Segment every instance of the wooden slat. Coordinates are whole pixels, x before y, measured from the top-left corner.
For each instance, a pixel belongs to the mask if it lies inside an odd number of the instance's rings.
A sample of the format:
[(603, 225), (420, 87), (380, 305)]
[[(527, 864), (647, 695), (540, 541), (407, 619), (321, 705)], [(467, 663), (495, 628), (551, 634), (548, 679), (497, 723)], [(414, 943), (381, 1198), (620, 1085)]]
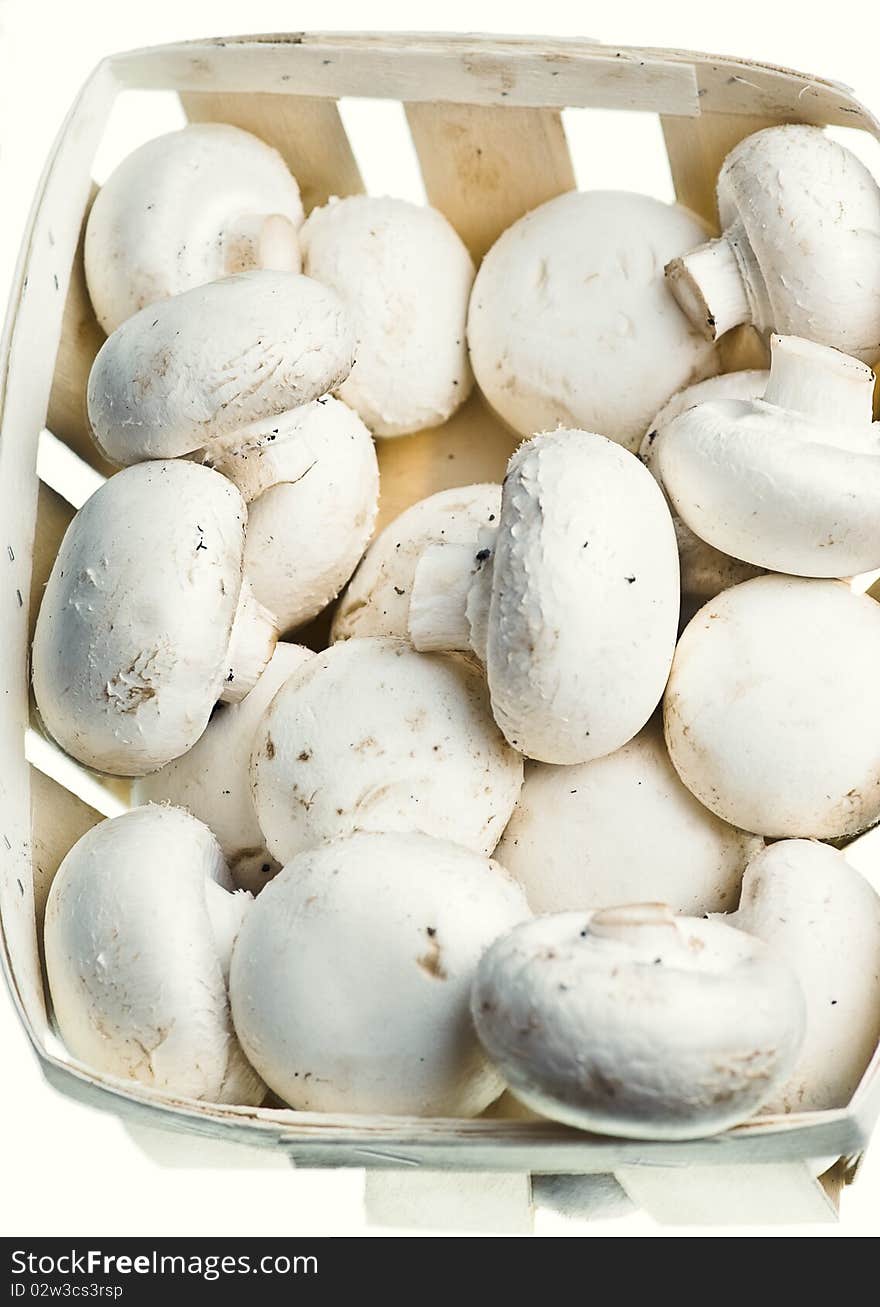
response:
[(409, 103), (405, 109), (430, 203), (449, 218), (476, 260), (480, 259), (504, 230), (525, 213), (575, 186), (575, 178), (560, 113), (549, 109), (501, 108), (446, 103)]
[(190, 92), (180, 96), (187, 118), (195, 122), (226, 122), (255, 134), (279, 151), (299, 184), (306, 212), (325, 203), (331, 195), (344, 196), (361, 192), (364, 188), (359, 169), (334, 100), (276, 93), (257, 94)]
[(29, 603), (29, 641), (33, 638), (34, 628), (45, 585), (48, 579), (63, 536), (75, 513), (74, 507), (49, 486), (40, 482)]
[(42, 941), (42, 930), (46, 901), (52, 881), (63, 859), (72, 846), (85, 832), (104, 819), (103, 815), (37, 769), (31, 767), (31, 814), (34, 904), (38, 938)]
[(380, 472), (380, 504), (376, 533), (411, 504), (442, 489), (483, 482), (500, 482), (504, 476), (508, 460), (520, 441), (520, 437), (503, 426), (475, 390), (465, 405), (443, 426), (409, 436), (376, 441)]
[(83, 248), (86, 220), (98, 187), (93, 186), (88, 205), (83, 218), (69, 285), (46, 422), (48, 429), (71, 448), (86, 462), (108, 477), (117, 469), (102, 457), (90, 434), (86, 410), (86, 395), (89, 372), (95, 357), (106, 337), (93, 312), (86, 285), (83, 260)]
[(809, 1223), (833, 1223), (837, 1218), (836, 1205), (807, 1163), (797, 1161), (781, 1164), (730, 1166), (693, 1165), (683, 1168), (629, 1167), (618, 1170), (615, 1175), (631, 1199), (662, 1225), (747, 1225), (754, 1226)]

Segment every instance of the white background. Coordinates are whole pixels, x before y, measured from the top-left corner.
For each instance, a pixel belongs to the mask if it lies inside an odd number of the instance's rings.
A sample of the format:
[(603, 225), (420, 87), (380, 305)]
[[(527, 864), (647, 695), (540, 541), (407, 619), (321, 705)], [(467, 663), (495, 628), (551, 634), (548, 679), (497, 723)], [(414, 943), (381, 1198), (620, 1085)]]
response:
[[(43, 160), (70, 101), (96, 61), (111, 51), (192, 37), (302, 29), (448, 30), (583, 35), (611, 43), (667, 46), (749, 56), (846, 81), (875, 113), (880, 113), (876, 65), (880, 31), (876, 5), (850, 0), (830, 16), (815, 6), (770, 5), (764, 0), (740, 0), (736, 5), (630, 0), (614, 6), (554, 0), (529, 5), (518, 0), (422, 0), (418, 5), (387, 0), (238, 0), (150, 0), (145, 6), (118, 0), (0, 0), (0, 287), (4, 298), (22, 228)], [(362, 1175), (356, 1172), (293, 1172), (281, 1158), (259, 1171), (248, 1154), (212, 1152), (202, 1143), (177, 1159), (190, 1164), (169, 1169), (144, 1154), (117, 1120), (73, 1104), (47, 1088), (0, 986), (0, 1235), (349, 1235), (402, 1233), (365, 1227), (362, 1212)], [(671, 198), (656, 121), (604, 115), (570, 124), (579, 177), (583, 185), (628, 186)], [(840, 1226), (721, 1230), (661, 1230), (643, 1215), (585, 1226), (547, 1213), (539, 1216), (538, 1233), (551, 1236), (776, 1235), (834, 1237), (880, 1233), (880, 1145), (869, 1156), (858, 1184), (845, 1195)], [(368, 188), (419, 198), (419, 178), (396, 119), (381, 106), (366, 109), (352, 125)], [(98, 175), (137, 140), (175, 125), (174, 120), (146, 121), (137, 105), (112, 133)], [(167, 1147), (167, 1136), (152, 1144)]]

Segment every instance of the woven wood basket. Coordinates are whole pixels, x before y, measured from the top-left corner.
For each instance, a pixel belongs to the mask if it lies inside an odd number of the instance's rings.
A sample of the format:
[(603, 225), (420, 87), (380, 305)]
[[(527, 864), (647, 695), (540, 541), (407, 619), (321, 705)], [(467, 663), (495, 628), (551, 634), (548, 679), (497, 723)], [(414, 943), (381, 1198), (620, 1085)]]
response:
[[(70, 846), (101, 814), (27, 763), (24, 739), (33, 714), (29, 691), (29, 639), (43, 586), (73, 507), (36, 476), (37, 441), (44, 426), (102, 472), (110, 472), (90, 442), (84, 402), (87, 373), (103, 338), (85, 294), (80, 236), (94, 190), (91, 168), (115, 98), (128, 89), (176, 91), (190, 120), (222, 120), (250, 130), (279, 149), (301, 185), (306, 208), (364, 188), (338, 109), (341, 96), (403, 101), (429, 202), (448, 215), (477, 260), (522, 213), (576, 185), (560, 114), (563, 107), (647, 111), (659, 115), (678, 200), (715, 224), (714, 183), (721, 160), (742, 137), (769, 124), (797, 122), (858, 128), (880, 139), (878, 122), (840, 85), (779, 68), (679, 51), (603, 47), (592, 42), (471, 36), (294, 34), (187, 43), (111, 56), (97, 67), (74, 103), (47, 162), (21, 248), (0, 355), (0, 508), (3, 632), (0, 648), (0, 956), (20, 1017), (48, 1080), (60, 1091), (140, 1124), (284, 1151), (296, 1165), (473, 1172), (484, 1193), (488, 1175), (615, 1173), (635, 1200), (661, 1220), (833, 1220), (840, 1187), (852, 1174), (880, 1109), (880, 1054), (873, 1061), (847, 1109), (755, 1120), (712, 1139), (678, 1143), (638, 1142), (587, 1135), (558, 1125), (505, 1119), (451, 1120), (361, 1117), (217, 1106), (176, 1099), (92, 1071), (67, 1057), (50, 1029), (38, 938), (50, 879)], [(501, 479), (514, 440), (476, 395), (441, 430), (379, 443), (383, 524), (412, 502), (446, 486)], [(868, 834), (852, 844), (851, 861), (878, 883), (880, 836)], [(744, 329), (724, 343), (727, 367), (759, 362), (757, 339)]]

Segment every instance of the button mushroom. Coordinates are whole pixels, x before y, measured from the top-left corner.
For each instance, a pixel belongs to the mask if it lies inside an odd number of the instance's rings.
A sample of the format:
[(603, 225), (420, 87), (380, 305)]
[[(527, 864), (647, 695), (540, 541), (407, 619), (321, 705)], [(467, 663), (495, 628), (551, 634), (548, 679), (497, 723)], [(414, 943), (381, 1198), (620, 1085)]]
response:
[(717, 181), (717, 198), (723, 236), (670, 261), (665, 272), (674, 294), (694, 325), (713, 341), (738, 324), (751, 323), (765, 335), (771, 332), (800, 336), (872, 362), (880, 355), (880, 189), (864, 164), (847, 149), (811, 125), (782, 125), (761, 130), (740, 142), (725, 159)]
[(248, 427), (215, 442), (201, 455), (204, 461), (236, 483), (248, 504), (248, 526), (245, 550), (245, 572), (259, 601), (274, 614), (281, 631), (292, 631), (312, 619), (336, 597), (356, 567), (372, 534), (379, 500), (379, 470), (371, 434), (354, 411), (328, 395), (312, 403)]
[(132, 793), (134, 803), (168, 802), (187, 810), (206, 824), (217, 838), (237, 887), (257, 893), (281, 867), (268, 851), (254, 811), (250, 782), (250, 756), (254, 735), (263, 714), (282, 683), (314, 655), (312, 651), (297, 645), (280, 643), (252, 691), (242, 702), (218, 705), (206, 729), (192, 749), (159, 770), (134, 782)]
[(416, 834), (359, 834), (298, 855), (258, 898), (245, 921), (233, 954), (230, 989), (235, 1027), (243, 1047), (271, 1088), (295, 1109), (327, 1112), (477, 1116), (504, 1088), (500, 1077), (486, 1060), (474, 1034), (469, 1011), (470, 988), (480, 954), (501, 933), (529, 914), (522, 892), (498, 864), (452, 844)]
[(880, 898), (868, 882), (845, 860), (847, 856), (824, 844), (803, 840), (786, 840), (771, 845), (753, 859), (746, 872), (739, 909), (724, 920), (762, 940), (796, 972), (806, 997), (806, 1035), (798, 1061), (790, 1077), (764, 1106), (767, 1111), (802, 1112), (830, 1110), (847, 1106), (880, 1041)]
[(524, 786), (495, 855), (524, 887), (532, 910), (541, 913), (602, 908), (621, 901), (638, 901), (651, 897), (667, 902), (674, 911), (689, 915), (728, 910), (737, 902), (743, 871), (750, 856), (762, 848), (762, 840), (728, 825), (699, 804), (679, 779), (669, 759), (659, 723), (654, 719), (624, 747), (605, 757), (574, 766), (526, 765)]
[(643, 195), (618, 191), (563, 194), (531, 212), (507, 229), (486, 256), (475, 281), (467, 323), (471, 361), (480, 390), (502, 418), (522, 436), (559, 426), (581, 427), (604, 434), (635, 451), (651, 417), (671, 395), (692, 381), (718, 370), (714, 353), (678, 308), (662, 277), (663, 264), (705, 238), (705, 229), (690, 211)]
[(109, 338), (97, 356), (89, 381), (89, 414), (98, 443), (110, 459), (126, 465), (150, 458), (195, 455), (236, 482), (250, 507), (245, 570), (258, 598), (275, 616), (280, 629), (288, 631), (310, 620), (337, 595), (359, 560), (372, 531), (378, 500), (378, 468), (371, 436), (353, 410), (325, 395), (351, 368), (353, 339), (345, 312), (334, 293), (307, 278), (283, 273), (251, 272), (198, 288), (138, 313)]
[(437, 210), (398, 199), (360, 196), (332, 200), (327, 206), (312, 211), (300, 234), (305, 272), (337, 291), (354, 319), (357, 338), (357, 365), (339, 388), (339, 397), (354, 408), (376, 436), (397, 436), (443, 424), (467, 397), (473, 384), (466, 349), (466, 314), (474, 273), (473, 264), (465, 246), (446, 218)]
[(441, 542), (469, 544), (483, 527), (497, 523), (501, 502), (501, 485), (481, 484), (440, 491), (412, 505), (387, 526), (371, 544), (338, 604), (332, 627), (332, 639), (336, 641), (359, 637), (382, 637), (409, 638), (408, 618), (415, 571), (420, 555), (428, 545)]
[(304, 219), (299, 189), (279, 153), (253, 135), (226, 124), (195, 124), (147, 142), (121, 162), (101, 188), (91, 210), (86, 231), (84, 255), (87, 286), (98, 321), (108, 334), (145, 306), (233, 273), (256, 267), (299, 272), (300, 261), (297, 231)]
[(170, 807), (150, 806), (104, 821), (86, 833), (63, 860), (49, 894), (45, 926), (46, 965), (53, 1004), (61, 1035), (71, 1054), (101, 1074), (132, 1080), (173, 1095), (216, 1102), (260, 1105), (266, 1090), (242, 1053), (231, 1023), (227, 987), (233, 941), (252, 902), (251, 895), (230, 892), (233, 886), (216, 841), (206, 826), (188, 814)]
[(42, 721), (60, 746), (83, 764), (117, 775), (139, 775), (156, 769), (190, 749), (202, 733), (218, 698), (234, 702), (248, 694), (271, 655), (277, 635), (270, 616), (255, 600), (242, 574), (246, 509), (238, 489), (217, 473), (189, 462), (155, 461), (124, 470), (104, 483), (79, 510), (64, 537), (45, 590), (36, 625), (33, 648), (33, 686)]
[[(701, 539), (673, 512), (680, 561), (683, 608), (689, 618), (697, 608), (723, 590), (761, 573), (759, 568), (723, 553)], [(655, 416), (643, 438), (639, 454), (641, 459), (662, 485), (658, 456), (668, 427), (677, 417), (699, 404), (717, 400), (748, 400), (762, 398), (770, 372), (759, 370), (744, 370), (712, 377), (685, 388), (670, 399)]]
[(581, 763), (611, 752), (629, 741), (647, 721), (663, 693), (674, 649), (679, 607), (678, 562), (671, 516), (659, 487), (638, 459), (604, 437), (579, 431), (561, 430), (537, 436), (521, 446), (508, 464), (497, 530), (483, 532), (471, 546), (442, 544), (429, 547), (418, 562), (410, 607), (410, 634), (417, 650), (472, 649), (486, 665), (493, 712), (508, 742), (527, 756), (550, 763)]
[(795, 974), (760, 941), (717, 921), (674, 916), (663, 904), (636, 904), (588, 914), (568, 913), (541, 917), (517, 926), (491, 946), (479, 964), (472, 994), (472, 1015), (482, 1044), (516, 1096), (543, 1115), (583, 1129), (634, 1138), (685, 1139), (718, 1133), (753, 1115), (791, 1073), (804, 1035), (804, 999)]
[(703, 804), (729, 823), (766, 836), (811, 836), (826, 838), (857, 833), (880, 818), (880, 682), (875, 672), (880, 662), (880, 604), (839, 582), (768, 575), (751, 580), (718, 595), (693, 618), (679, 640), (664, 702), (665, 730), (670, 757), (683, 782)]
[(877, 568), (880, 563), (880, 428), (872, 422), (874, 374), (867, 365), (830, 348), (797, 338), (773, 336), (770, 376), (762, 399), (707, 401), (679, 416), (666, 428), (658, 454), (660, 477), (677, 513), (699, 537), (718, 549), (759, 566), (793, 574), (822, 577), (847, 576)]
[(359, 830), (420, 831), (487, 855), (493, 849), (511, 813), (522, 782), (522, 758), (505, 743), (492, 718), (479, 669), (458, 656), (419, 656), (404, 642), (387, 639), (365, 639), (341, 643), (310, 660), (288, 680), (274, 698), (254, 737), (251, 771), (255, 808), (269, 849), (282, 865), (307, 848)]

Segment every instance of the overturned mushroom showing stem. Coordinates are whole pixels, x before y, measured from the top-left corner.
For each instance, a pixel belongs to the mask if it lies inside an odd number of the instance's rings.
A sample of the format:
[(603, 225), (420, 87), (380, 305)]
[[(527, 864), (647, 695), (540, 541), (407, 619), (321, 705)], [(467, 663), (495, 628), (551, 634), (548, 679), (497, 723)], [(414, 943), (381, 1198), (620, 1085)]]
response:
[[(760, 574), (761, 569), (721, 552), (697, 536), (677, 514), (673, 513), (681, 570), (682, 608), (689, 618), (697, 608), (723, 590)], [(744, 370), (712, 377), (687, 387), (672, 397), (654, 417), (642, 441), (639, 456), (655, 477), (662, 483), (659, 466), (659, 454), (668, 427), (678, 417), (697, 405), (718, 400), (749, 400), (762, 398), (770, 372), (762, 370)]]
[(810, 1112), (846, 1107), (852, 1097), (880, 1041), (880, 898), (865, 878), (846, 862), (846, 855), (825, 844), (804, 840), (785, 840), (768, 847), (751, 862), (745, 875), (739, 909), (725, 920), (765, 941), (796, 972), (806, 997), (806, 1035), (798, 1061), (786, 1083), (780, 1086), (765, 1106), (765, 1111)]
[(109, 338), (97, 356), (89, 381), (89, 414), (98, 444), (109, 458), (125, 465), (152, 458), (194, 455), (236, 482), (250, 508), (245, 570), (258, 599), (275, 615), (280, 629), (288, 631), (310, 620), (336, 596), (354, 569), (372, 533), (378, 502), (378, 466), (370, 433), (351, 408), (325, 395), (351, 368), (354, 341), (347, 316), (334, 292), (307, 278), (285, 273), (252, 272), (204, 286), (156, 305), (133, 317)]
[(47, 584), (37, 620), (33, 648), (33, 685), (41, 719), (58, 744), (82, 763), (113, 774), (138, 776), (157, 769), (190, 749), (200, 737), (218, 700), (235, 702), (247, 695), (271, 656), (277, 633), (270, 614), (257, 602), (242, 575), (246, 509), (238, 489), (217, 473), (189, 462), (157, 461), (126, 469), (105, 482), (80, 509), (66, 533)]
[(519, 448), (508, 465), (497, 529), (482, 531), (472, 545), (430, 545), (418, 562), (410, 607), (410, 634), (416, 650), (473, 650), (485, 665), (493, 712), (508, 742), (526, 756), (550, 763), (581, 763), (611, 752), (629, 741), (647, 721), (663, 693), (674, 648), (679, 608), (678, 561), (672, 519), (659, 487), (638, 459), (602, 436), (568, 429), (536, 436)]
[(439, 543), (470, 544), (482, 528), (497, 525), (501, 504), (501, 486), (497, 484), (480, 484), (441, 491), (412, 505), (386, 527), (371, 544), (337, 605), (332, 628), (332, 640), (337, 641), (354, 638), (379, 637), (409, 638), (409, 610), (416, 568), (421, 554), (429, 545)]
[(568, 913), (542, 917), (520, 925), (496, 941), (480, 961), (472, 995), (472, 1014), (481, 1043), (515, 1095), (540, 1114), (586, 1130), (633, 1138), (688, 1139), (721, 1132), (753, 1115), (790, 1075), (804, 1035), (804, 998), (794, 972), (759, 940), (719, 922), (675, 916), (666, 905), (648, 903), (608, 908), (594, 914)]
[(327, 1112), (467, 1116), (478, 1115), (504, 1088), (500, 1077), (483, 1055), (470, 1021), (469, 996), (477, 961), (494, 938), (529, 915), (522, 892), (498, 864), (459, 847), (421, 834), (358, 834), (297, 856), (257, 899), (243, 926), (233, 956), (230, 988), (235, 1027), (243, 1047), (271, 1088), (295, 1109)]
[(836, 350), (797, 338), (773, 336), (770, 377), (762, 399), (707, 401), (678, 416), (665, 430), (658, 456), (660, 478), (678, 514), (699, 537), (718, 549), (759, 566), (804, 576), (842, 577), (880, 567), (880, 425), (872, 423), (874, 375), (869, 366)]
[(880, 188), (863, 162), (816, 126), (785, 125), (764, 129), (744, 139), (727, 156), (717, 181), (717, 200), (723, 235), (667, 263), (666, 274), (673, 292), (692, 323), (711, 341), (737, 325), (750, 322), (761, 332), (802, 336), (871, 362), (880, 357)]
[(767, 836), (832, 838), (856, 833), (880, 819), (880, 684), (875, 672), (880, 660), (880, 604), (839, 582), (770, 575), (743, 583), (717, 596), (694, 617), (679, 640), (664, 701), (665, 733), (670, 756), (683, 782), (706, 807), (731, 824)]
[(726, 824), (699, 803), (679, 779), (669, 759), (659, 722), (654, 719), (624, 747), (605, 757), (571, 767), (527, 763), (524, 785), (495, 855), (523, 886), (535, 913), (598, 909), (620, 901), (663, 900), (675, 911), (689, 915), (730, 910), (738, 900), (743, 871), (749, 858), (763, 846), (763, 840)]
[(102, 187), (91, 210), (86, 231), (84, 258), (87, 284), (98, 321), (108, 334), (145, 306), (225, 276), (253, 268), (299, 272), (300, 260), (297, 232), (304, 218), (299, 189), (279, 153), (255, 136), (227, 124), (195, 124), (147, 142), (122, 161)]
[(280, 870), (280, 865), (268, 851), (254, 809), (250, 783), (250, 758), (255, 732), (268, 705), (282, 684), (314, 655), (311, 650), (298, 645), (279, 643), (255, 687), (242, 702), (218, 705), (204, 733), (192, 749), (159, 770), (134, 782), (132, 793), (134, 803), (169, 802), (187, 810), (206, 824), (217, 838), (237, 887), (256, 893)]
[(598, 431), (635, 451), (651, 417), (676, 390), (718, 370), (715, 354), (676, 305), (662, 274), (663, 264), (705, 238), (706, 230), (690, 211), (640, 194), (621, 192), (565, 193), (527, 214), (502, 235), (484, 259), (474, 285), (467, 324), (471, 361), (479, 388), (504, 421), (523, 436), (562, 425)]
[(472, 662), (457, 656), (420, 656), (402, 641), (366, 638), (343, 643), (315, 656), (289, 678), (273, 699), (254, 737), (251, 775), (256, 813), (270, 851), (282, 865), (307, 848), (358, 831), (419, 831), (488, 855), (492, 851), (511, 813), (522, 783), (522, 758), (506, 744), (492, 718), (482, 676)]
[(339, 387), (339, 397), (357, 411), (375, 436), (397, 436), (442, 424), (465, 401), (473, 385), (466, 344), (466, 315), (475, 270), (467, 249), (447, 219), (438, 210), (387, 197), (352, 196), (313, 210), (300, 232), (305, 272), (337, 291), (353, 317), (357, 336), (357, 365)]
[(131, 1079), (166, 1093), (213, 1102), (260, 1105), (266, 1090), (242, 1053), (232, 1028), (227, 989), (233, 942), (253, 902), (250, 894), (236, 893), (216, 841), (207, 827), (190, 815), (171, 807), (147, 806), (103, 822), (85, 834), (65, 857), (50, 890), (45, 921), (46, 964), (53, 1005), (63, 1041), (73, 1056), (103, 1075)]

